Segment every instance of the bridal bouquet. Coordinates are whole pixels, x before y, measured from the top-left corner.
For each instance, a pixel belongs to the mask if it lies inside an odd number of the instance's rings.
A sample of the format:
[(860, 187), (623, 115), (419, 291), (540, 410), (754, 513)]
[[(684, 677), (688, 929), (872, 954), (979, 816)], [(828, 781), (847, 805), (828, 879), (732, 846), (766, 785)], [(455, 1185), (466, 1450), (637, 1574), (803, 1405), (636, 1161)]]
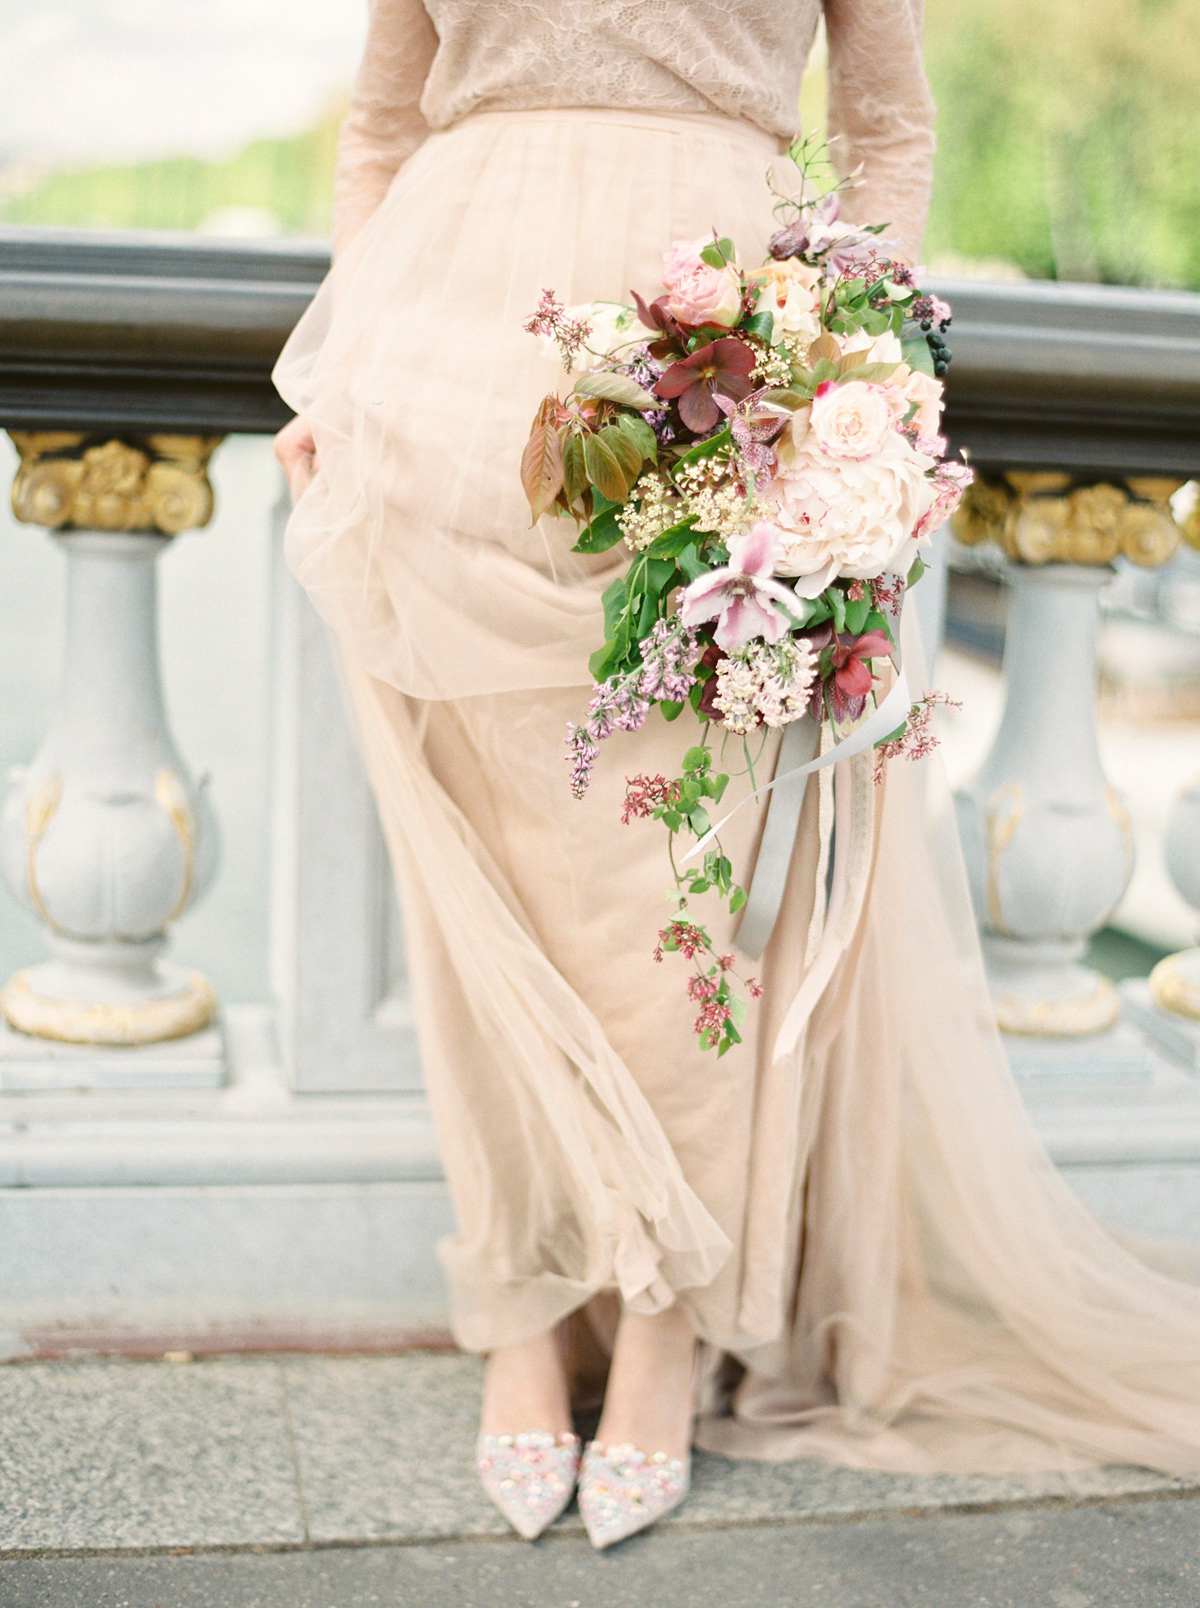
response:
[[(841, 219), (836, 189), (814, 201), (790, 202), (763, 266), (745, 268), (730, 238), (677, 243), (665, 256), (662, 295), (566, 309), (549, 290), (527, 324), (575, 379), (568, 397), (546, 396), (536, 415), (520, 469), (534, 520), (553, 510), (577, 521), (576, 553), (597, 554), (623, 542), (631, 561), (603, 594), (605, 640), (589, 662), (597, 685), (584, 720), (567, 731), (573, 790), (583, 796), (603, 738), (641, 727), (655, 704), (672, 721), (688, 702), (706, 724), (704, 741), (686, 748), (677, 777), (637, 776), (628, 779), (624, 820), (652, 815), (670, 831), (676, 907), (656, 949), (685, 955), (701, 1044), (722, 1054), (737, 1041), (746, 1006), (735, 986), (734, 956), (717, 953), (705, 928), (691, 919), (687, 898), (714, 889), (734, 912), (746, 901), (717, 839), (691, 868), (676, 860), (674, 839), (681, 830), (703, 839), (730, 777), (715, 765), (712, 741), (736, 739), (753, 782), (756, 742), (807, 713), (842, 737), (874, 705), (880, 667), (896, 657), (894, 627), (902, 594), (923, 572), (920, 550), (954, 509), (972, 475), (948, 457), (940, 429), (949, 306), (920, 290), (912, 269), (888, 256), (882, 226), (855, 226)], [(876, 746), (880, 759), (930, 748), (931, 693)]]

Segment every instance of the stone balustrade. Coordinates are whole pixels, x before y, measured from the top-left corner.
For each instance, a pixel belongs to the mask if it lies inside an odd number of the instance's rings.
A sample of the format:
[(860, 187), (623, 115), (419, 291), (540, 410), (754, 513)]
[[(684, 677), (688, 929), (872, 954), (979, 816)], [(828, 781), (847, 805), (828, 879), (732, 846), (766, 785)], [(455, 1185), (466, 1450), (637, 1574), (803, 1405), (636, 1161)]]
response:
[[(20, 451), (13, 508), (66, 550), (68, 646), (59, 705), (37, 755), (11, 782), (0, 829), (0, 864), (13, 893), (42, 920), (51, 960), (34, 955), (2, 993), (0, 1080), (0, 1351), (36, 1348), (41, 1334), (213, 1335), (380, 1342), (441, 1320), (433, 1242), (449, 1221), (408, 1006), (403, 932), (368, 791), (352, 749), (321, 625), (279, 562), (275, 582), (269, 1001), (223, 1008), (201, 979), (176, 972), (161, 955), (171, 924), (217, 873), (217, 823), (171, 739), (156, 669), (155, 564), (178, 532), (203, 526), (211, 504), (206, 469), (225, 434), (273, 432), (287, 417), (268, 380), (273, 359), (328, 267), (323, 247), (0, 230), (0, 419)], [(1122, 1000), (1081, 963), (1087, 940), (1118, 903), (1133, 864), (1128, 826), (1097, 757), (1094, 670), (1097, 595), (1117, 562), (1164, 565), (1181, 536), (1167, 498), (1200, 470), (1200, 297), (1089, 286), (938, 284), (955, 309), (946, 429), (981, 475), (958, 520), (959, 540), (999, 544), (1012, 588), (1003, 721), (991, 752), (957, 806), (1000, 1023), (1027, 1043), (1095, 1045), (1097, 1067)], [(1118, 1106), (1095, 1078), (1048, 1106), (1026, 1080), (1031, 1107), (1053, 1154), (1091, 1203), (1130, 1228), (1200, 1237), (1200, 1099), (1161, 1066)], [(1189, 1020), (1200, 1042), (1200, 948), (1161, 967), (1144, 1014), (1166, 1020), (1173, 1066), (1187, 1063)], [(1179, 801), (1165, 844), (1176, 883), (1200, 910), (1200, 782)], [(98, 1104), (96, 1094), (116, 1087), (123, 1104)]]

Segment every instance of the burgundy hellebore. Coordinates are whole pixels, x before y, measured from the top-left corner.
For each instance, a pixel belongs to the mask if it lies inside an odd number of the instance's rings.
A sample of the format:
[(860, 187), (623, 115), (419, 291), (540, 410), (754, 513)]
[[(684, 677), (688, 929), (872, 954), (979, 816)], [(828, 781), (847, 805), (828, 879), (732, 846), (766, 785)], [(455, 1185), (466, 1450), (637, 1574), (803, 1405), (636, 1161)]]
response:
[(753, 389), (750, 375), (756, 363), (756, 354), (746, 343), (735, 337), (723, 337), (701, 347), (687, 357), (672, 364), (654, 386), (654, 393), (663, 399), (677, 399), (680, 416), (688, 429), (699, 435), (707, 434), (720, 420), (723, 415), (714, 398), (714, 391), (737, 401), (743, 400)]

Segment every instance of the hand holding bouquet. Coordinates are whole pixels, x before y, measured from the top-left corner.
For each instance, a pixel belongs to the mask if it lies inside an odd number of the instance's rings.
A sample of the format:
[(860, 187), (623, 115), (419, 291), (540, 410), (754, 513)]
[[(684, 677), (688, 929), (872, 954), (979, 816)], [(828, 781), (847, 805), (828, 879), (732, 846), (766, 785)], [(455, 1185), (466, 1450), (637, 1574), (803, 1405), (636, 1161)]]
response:
[[(815, 201), (779, 202), (787, 214), (762, 267), (746, 270), (727, 237), (676, 244), (665, 257), (662, 294), (653, 300), (565, 309), (548, 290), (526, 328), (545, 337), (574, 381), (569, 397), (547, 396), (538, 411), (520, 467), (534, 519), (554, 509), (582, 527), (573, 551), (598, 554), (623, 541), (632, 561), (603, 594), (606, 639), (589, 661), (597, 686), (584, 721), (568, 732), (573, 789), (582, 796), (604, 737), (641, 726), (656, 703), (669, 721), (689, 703), (707, 725), (705, 741), (684, 753), (680, 776), (630, 778), (624, 819), (652, 814), (670, 830), (678, 913), (660, 935), (660, 950), (681, 950), (693, 964), (688, 993), (702, 1006), (695, 1025), (703, 1045), (723, 1053), (736, 1041), (746, 1005), (732, 987), (734, 957), (716, 953), (705, 929), (690, 921), (687, 898), (714, 888), (735, 912), (746, 898), (718, 844), (691, 871), (676, 864), (673, 839), (684, 827), (701, 838), (730, 777), (715, 773), (710, 738), (737, 738), (753, 779), (751, 739), (809, 714), (840, 737), (874, 702), (879, 666), (896, 657), (895, 626), (902, 594), (922, 573), (921, 549), (954, 508), (971, 477), (964, 464), (948, 459), (940, 428), (949, 307), (921, 291), (910, 268), (887, 256), (881, 226), (857, 227), (841, 220), (836, 190)], [(929, 697), (909, 711), (909, 750), (926, 751)], [(883, 755), (905, 752), (905, 727), (884, 734)]]

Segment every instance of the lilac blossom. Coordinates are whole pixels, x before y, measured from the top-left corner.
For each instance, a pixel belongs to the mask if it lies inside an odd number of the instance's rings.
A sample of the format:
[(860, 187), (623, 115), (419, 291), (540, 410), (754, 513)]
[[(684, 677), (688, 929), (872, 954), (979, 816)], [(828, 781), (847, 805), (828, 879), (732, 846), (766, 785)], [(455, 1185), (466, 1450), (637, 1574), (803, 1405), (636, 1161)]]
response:
[(649, 636), (639, 644), (640, 665), (636, 669), (607, 679), (596, 687), (588, 706), (587, 718), (582, 724), (568, 723), (566, 742), (571, 769), (571, 790), (578, 799), (584, 797), (602, 741), (617, 730), (632, 732), (644, 725), (653, 701), (683, 702), (690, 692), (694, 679), (693, 670), (702, 652), (696, 634), (676, 619), (658, 621)]
[(637, 688), (641, 696), (652, 701), (683, 702), (688, 696), (695, 679), (693, 672), (702, 650), (696, 633), (688, 629), (677, 619), (658, 621), (649, 636), (640, 643), (640, 653), (644, 665)]

